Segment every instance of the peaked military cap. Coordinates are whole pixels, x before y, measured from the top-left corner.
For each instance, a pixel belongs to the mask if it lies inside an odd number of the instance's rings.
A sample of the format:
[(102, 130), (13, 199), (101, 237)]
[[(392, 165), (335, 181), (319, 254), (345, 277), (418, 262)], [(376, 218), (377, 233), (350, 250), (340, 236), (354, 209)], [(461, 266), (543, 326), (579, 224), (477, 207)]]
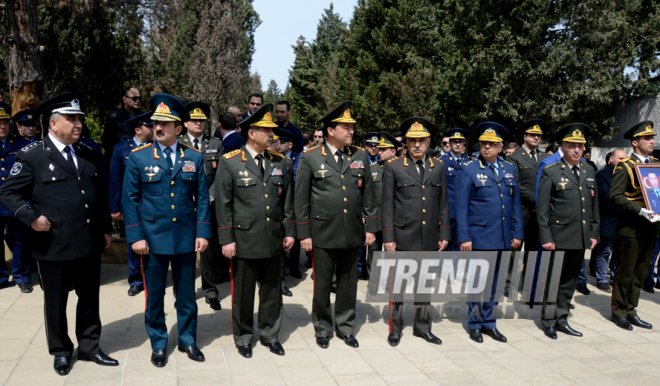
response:
[(557, 142), (587, 143), (587, 138), (589, 134), (590, 129), (586, 124), (580, 123), (571, 123), (564, 126), (558, 131), (557, 136)]
[(142, 114), (135, 116), (134, 117), (127, 120), (126, 121), (127, 124), (133, 129), (141, 125), (148, 125), (153, 126), (154, 124), (154, 120), (153, 122), (152, 117), (153, 111), (149, 111)]
[(191, 120), (206, 120), (210, 115), (211, 110), (208, 104), (200, 101), (196, 101), (187, 104), (186, 107), (189, 113)]
[(475, 130), (478, 137), (479, 141), (494, 142), (507, 142), (509, 138), (509, 133), (507, 129), (499, 123), (487, 121), (488, 122), (483, 122), (477, 125), (476, 130)]
[(255, 112), (236, 125), (242, 128), (240, 134), (246, 141), (249, 129), (253, 127), (258, 128), (272, 128), (274, 132), (274, 139), (285, 135), (283, 130), (273, 121), (272, 113), (274, 104), (268, 103), (263, 105)]
[(6, 103), (2, 102), (0, 102), (0, 119), (11, 119), (11, 113), (12, 111), (11, 106)]
[(380, 142), (380, 134), (377, 132), (371, 132), (364, 134), (364, 136), (363, 137), (366, 143), (373, 146), (377, 146)]
[(73, 92), (69, 92), (58, 95), (43, 102), (35, 109), (37, 113), (45, 116), (49, 116), (55, 113), (69, 115), (86, 115), (81, 111), (80, 104), (80, 94)]
[(152, 120), (162, 122), (185, 122), (190, 120), (190, 116), (186, 107), (180, 100), (168, 94), (160, 93), (152, 96), (149, 100), (149, 107), (152, 112), (153, 110)]
[(543, 135), (543, 132), (548, 130), (546, 122), (541, 119), (536, 118), (528, 121), (522, 126), (524, 133), (529, 134), (534, 134)]
[(22, 110), (17, 113), (12, 117), (12, 121), (19, 124), (23, 125), (32, 126), (36, 126), (38, 121), (38, 115), (35, 110), (31, 109), (25, 109), (27, 110)]
[(324, 135), (327, 128), (333, 123), (356, 123), (356, 121), (352, 118), (350, 110), (351, 106), (351, 100), (345, 100), (319, 120), (318, 119), (317, 123), (323, 123), (323, 127)]
[(380, 133), (380, 139), (379, 144), (375, 147), (382, 148), (399, 148), (403, 146), (403, 144), (390, 134), (387, 132), (383, 131), (381, 132)]
[(408, 118), (403, 121), (400, 127), (401, 131), (405, 133), (405, 137), (410, 138), (420, 138), (431, 137), (435, 134), (437, 130), (433, 122), (426, 118), (417, 116), (413, 116)]
[(624, 135), (625, 139), (633, 140), (637, 137), (650, 136), (654, 136), (657, 134), (653, 130), (654, 125), (652, 121), (644, 121), (635, 125), (627, 131)]
[(467, 137), (467, 132), (465, 129), (459, 128), (454, 128), (447, 130), (444, 135), (444, 136), (449, 138), (451, 140), (461, 140), (465, 141)]
[(281, 132), (280, 139), (279, 137), (280, 142), (292, 142), (293, 145), (291, 150), (298, 151), (297, 149), (303, 149), (302, 138), (295, 135), (291, 132), (289, 130), (282, 128), (278, 128)]

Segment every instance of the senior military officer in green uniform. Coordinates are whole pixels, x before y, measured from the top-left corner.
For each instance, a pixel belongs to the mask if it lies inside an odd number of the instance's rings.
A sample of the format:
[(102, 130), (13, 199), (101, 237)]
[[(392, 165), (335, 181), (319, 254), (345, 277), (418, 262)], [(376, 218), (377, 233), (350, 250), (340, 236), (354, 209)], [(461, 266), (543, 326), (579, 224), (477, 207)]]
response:
[(313, 252), (314, 293), (312, 315), (317, 345), (324, 349), (328, 347), (333, 328), (330, 296), (333, 273), (337, 275), (335, 318), (337, 336), (350, 346), (356, 348), (360, 345), (354, 336), (355, 312), (358, 276), (357, 267), (359, 249), (362, 241), (362, 228), (364, 223), (366, 228), (365, 245), (369, 246), (374, 242), (377, 226), (372, 177), (368, 173), (369, 161), (367, 153), (360, 148), (351, 146), (354, 132), (352, 126), (355, 121), (350, 114), (351, 101), (344, 101), (320, 120), (327, 140), (324, 144), (309, 149), (302, 154), (298, 167), (296, 180), (295, 213), (298, 237), (304, 250)]
[(239, 149), (224, 154), (219, 163), (216, 180), (216, 214), (218, 221), (218, 234), (224, 256), (231, 260), (232, 302), (232, 320), (234, 340), (240, 354), (248, 359), (252, 357), (253, 322), (255, 287), (260, 282), (259, 295), (258, 326), (261, 343), (277, 355), (284, 355), (284, 350), (278, 340), (282, 317), (281, 270), (283, 250), (288, 250), (293, 246), (296, 231), (293, 207), (293, 179), (291, 161), (279, 153), (268, 149), (273, 140), (274, 132), (281, 134), (281, 130), (272, 120), (273, 104), (265, 104), (239, 124), (242, 136), (246, 139), (246, 144)]
[(641, 190), (641, 185), (635, 171), (635, 164), (658, 164), (657, 160), (649, 155), (653, 153), (654, 139), (653, 122), (645, 121), (636, 125), (625, 133), (624, 138), (631, 140), (633, 148), (633, 153), (630, 157), (619, 162), (614, 171), (610, 192), (610, 200), (624, 210), (618, 221), (617, 232), (620, 242), (614, 253), (618, 253), (621, 258), (615, 274), (612, 302), (612, 318), (616, 325), (627, 330), (632, 330), (634, 326), (651, 330), (652, 325), (640, 319), (636, 311), (642, 286), (650, 263), (658, 235), (659, 228), (657, 222), (660, 216), (652, 216), (653, 212), (646, 207)]
[(552, 339), (557, 339), (557, 330), (572, 336), (583, 336), (568, 325), (569, 304), (573, 296), (586, 249), (593, 249), (597, 243), (600, 222), (597, 190), (594, 169), (580, 159), (584, 151), (589, 129), (585, 124), (573, 123), (563, 127), (558, 134), (558, 140), (562, 142), (563, 158), (558, 162), (545, 167), (542, 172), (538, 188), (537, 212), (540, 242), (546, 251), (565, 251), (554, 314), (547, 310), (547, 290), (544, 298), (542, 320), (545, 335)]
[[(178, 137), (178, 142), (202, 152), (204, 161), (204, 168), (209, 189), (210, 208), (212, 229), (217, 228), (214, 204), (214, 183), (219, 160), (223, 147), (219, 140), (205, 133), (206, 122), (211, 111), (209, 106), (203, 102), (196, 101), (186, 105), (191, 120), (184, 122), (184, 129)], [(220, 310), (221, 306), (218, 298), (217, 281), (219, 269), (229, 270), (227, 259), (221, 256), (221, 251), (216, 232), (213, 232), (213, 237), (208, 246), (200, 255), (202, 289), (205, 296), (205, 302), (214, 310)]]

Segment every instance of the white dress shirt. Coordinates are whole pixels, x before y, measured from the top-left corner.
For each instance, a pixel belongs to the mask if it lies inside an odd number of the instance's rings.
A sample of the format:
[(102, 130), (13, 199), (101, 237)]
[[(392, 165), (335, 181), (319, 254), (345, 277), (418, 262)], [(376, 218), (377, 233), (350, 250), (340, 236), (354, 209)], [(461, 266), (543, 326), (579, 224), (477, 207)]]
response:
[[(67, 145), (66, 145), (57, 140), (50, 132), (48, 133), (49, 137), (55, 146), (65, 159), (68, 161), (67, 154), (64, 150)], [(74, 164), (78, 167), (77, 157), (76, 157), (74, 148), (70, 145), (67, 146), (71, 149), (71, 153), (70, 153), (73, 158)]]
[[(176, 148), (177, 142), (176, 142), (171, 146), (168, 148), (172, 149), (170, 156), (172, 162), (172, 165), (174, 165), (176, 160)], [(156, 141), (156, 142), (165, 156), (167, 156), (166, 155), (164, 151), (168, 147), (160, 143), (161, 142)]]

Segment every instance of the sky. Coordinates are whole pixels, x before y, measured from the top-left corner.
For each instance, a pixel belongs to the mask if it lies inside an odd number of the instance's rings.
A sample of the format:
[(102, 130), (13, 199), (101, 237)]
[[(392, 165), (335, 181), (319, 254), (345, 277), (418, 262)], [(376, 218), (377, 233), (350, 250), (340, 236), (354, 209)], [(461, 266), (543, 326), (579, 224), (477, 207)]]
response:
[(318, 22), (327, 8), (333, 3), (334, 7), (334, 12), (339, 14), (344, 22), (349, 23), (358, 0), (254, 0), (253, 6), (259, 15), (262, 23), (255, 32), (255, 51), (251, 68), (252, 72), (257, 71), (261, 76), (262, 85), (264, 92), (272, 78), (276, 81), (280, 90), (284, 91), (288, 82), (289, 71), (295, 58), (292, 47), (301, 35), (308, 41), (315, 39)]

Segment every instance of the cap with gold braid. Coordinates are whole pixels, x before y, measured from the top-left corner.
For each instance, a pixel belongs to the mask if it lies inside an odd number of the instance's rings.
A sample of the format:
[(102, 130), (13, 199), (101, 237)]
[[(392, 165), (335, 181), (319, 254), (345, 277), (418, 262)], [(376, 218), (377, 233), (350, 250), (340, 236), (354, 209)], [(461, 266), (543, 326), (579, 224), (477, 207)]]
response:
[(380, 142), (380, 134), (377, 132), (371, 132), (364, 134), (364, 136), (363, 137), (366, 143), (372, 146), (377, 146)]
[(380, 139), (379, 144), (375, 146), (378, 148), (393, 148), (397, 149), (403, 146), (403, 144), (390, 134), (387, 132), (383, 131), (379, 133)]
[(465, 141), (467, 136), (467, 132), (465, 129), (459, 128), (454, 128), (447, 130), (444, 134), (444, 136), (449, 138), (449, 140), (460, 140)]
[(190, 116), (187, 109), (180, 100), (168, 94), (159, 93), (152, 96), (149, 101), (149, 108), (154, 112), (152, 116), (152, 121), (169, 122), (185, 122), (190, 120)]
[(351, 113), (351, 100), (346, 100), (342, 102), (323, 117), (316, 123), (322, 123), (323, 127), (324, 135), (327, 135), (326, 131), (328, 127), (335, 123), (356, 123), (356, 121), (352, 118)]
[(256, 111), (245, 119), (237, 124), (242, 129), (240, 134), (245, 139), (247, 138), (247, 134), (250, 128), (272, 128), (276, 137), (281, 137), (285, 135), (284, 133), (272, 119), (273, 104), (268, 103), (263, 105)]
[(11, 106), (3, 102), (0, 102), (0, 119), (11, 119)]
[(590, 131), (589, 127), (585, 124), (581, 123), (571, 123), (564, 126), (558, 131), (557, 136), (557, 142), (586, 143)]
[(437, 132), (435, 125), (431, 121), (426, 118), (417, 116), (407, 118), (400, 126), (400, 130), (405, 133), (405, 137), (410, 138), (419, 138), (432, 137)]
[(503, 143), (508, 141), (509, 137), (509, 133), (507, 129), (503, 126), (495, 122), (486, 121), (488, 122), (483, 122), (478, 125), (477, 126), (475, 131), (478, 137), (478, 141), (493, 142), (499, 142)]
[(209, 105), (203, 102), (199, 101), (195, 101), (185, 105), (190, 115), (190, 120), (206, 120), (210, 115), (210, 109)]
[(547, 132), (548, 128), (546, 122), (540, 119), (536, 118), (530, 120), (525, 123), (522, 127), (523, 132), (527, 134), (534, 134), (543, 135), (545, 130)]
[(637, 124), (628, 130), (624, 135), (625, 139), (633, 140), (638, 137), (650, 136), (654, 136), (657, 134), (653, 130), (654, 125), (652, 121), (644, 121)]
[(38, 115), (35, 110), (29, 109), (25, 109), (27, 110), (22, 110), (17, 113), (12, 117), (12, 121), (19, 124), (23, 125), (32, 126), (36, 126), (38, 121)]

